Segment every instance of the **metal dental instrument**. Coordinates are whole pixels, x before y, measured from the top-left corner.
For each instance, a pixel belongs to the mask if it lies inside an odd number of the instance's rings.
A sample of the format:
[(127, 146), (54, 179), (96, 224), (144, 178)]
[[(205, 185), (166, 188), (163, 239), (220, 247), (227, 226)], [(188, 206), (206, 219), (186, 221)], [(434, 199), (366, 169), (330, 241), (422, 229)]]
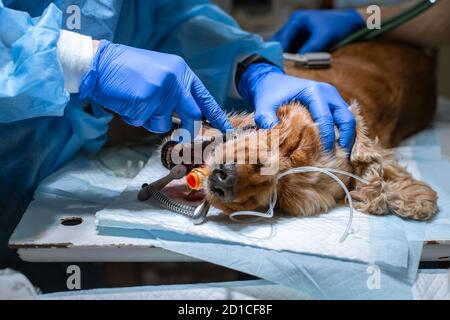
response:
[(295, 66), (301, 68), (318, 69), (325, 68), (329, 68), (331, 65), (331, 59), (332, 61), (331, 54), (325, 52), (314, 52), (310, 53), (300, 54), (284, 53), (282, 57), (286, 60), (295, 62)]
[(191, 217), (193, 219), (193, 223), (196, 225), (202, 224), (205, 220), (210, 208), (210, 203), (206, 200), (199, 205), (199, 206), (195, 208), (194, 213)]

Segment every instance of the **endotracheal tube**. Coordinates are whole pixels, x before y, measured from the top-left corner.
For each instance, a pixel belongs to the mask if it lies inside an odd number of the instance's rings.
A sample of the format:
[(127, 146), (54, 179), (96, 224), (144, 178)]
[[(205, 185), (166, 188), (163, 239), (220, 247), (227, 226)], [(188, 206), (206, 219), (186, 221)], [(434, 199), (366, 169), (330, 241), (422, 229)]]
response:
[[(334, 173), (340, 174), (344, 175), (349, 176), (363, 183), (367, 183), (367, 181), (358, 176), (348, 172), (337, 169), (307, 166), (299, 167), (293, 168), (281, 173), (276, 177), (276, 182), (285, 176), (292, 174), (311, 172), (318, 172), (323, 173), (335, 180), (344, 191), (349, 205), (349, 217), (347, 225), (345, 230), (343, 234), (340, 239), (340, 243), (344, 241), (350, 233), (353, 217), (353, 207), (352, 198), (349, 191), (344, 183)], [(259, 218), (272, 218), (274, 214), (274, 208), (276, 204), (277, 200), (277, 188), (274, 188), (268, 210), (264, 213), (253, 211), (241, 211), (230, 214), (230, 219), (237, 221), (243, 221), (235, 217), (242, 216), (253, 216)]]

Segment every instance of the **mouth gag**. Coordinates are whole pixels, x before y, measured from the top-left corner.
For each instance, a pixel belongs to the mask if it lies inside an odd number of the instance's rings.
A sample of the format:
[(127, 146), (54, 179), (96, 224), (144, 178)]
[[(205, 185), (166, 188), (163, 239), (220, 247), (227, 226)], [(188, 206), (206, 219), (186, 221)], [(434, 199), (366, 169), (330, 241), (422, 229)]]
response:
[(210, 207), (209, 202), (205, 200), (202, 204), (195, 208), (191, 206), (183, 204), (171, 199), (160, 191), (169, 183), (174, 180), (183, 178), (187, 173), (187, 167), (181, 164), (174, 167), (170, 170), (169, 174), (158, 180), (150, 184), (146, 184), (142, 185), (142, 188), (138, 194), (138, 199), (141, 201), (147, 201), (150, 197), (154, 199), (164, 207), (171, 211), (191, 218), (194, 224), (197, 225), (203, 223), (205, 220)]
[[(161, 162), (163, 166), (170, 170), (168, 174), (160, 179), (148, 184), (143, 184), (141, 189), (138, 194), (138, 200), (145, 201), (152, 198), (165, 208), (171, 211), (185, 216), (192, 219), (194, 225), (202, 224), (205, 220), (209, 210), (210, 206), (209, 202), (205, 199), (199, 206), (195, 207), (181, 203), (165, 195), (161, 190), (172, 181), (186, 177), (187, 184), (191, 190), (200, 190), (204, 180), (202, 174), (205, 178), (208, 174), (200, 165), (184, 164), (174, 164), (170, 156), (173, 149), (178, 143), (174, 141), (168, 141), (161, 147)], [(191, 150), (195, 150), (196, 144), (200, 144), (201, 151), (212, 141), (194, 141), (191, 145)], [(194, 155), (191, 155), (191, 163), (195, 163)]]

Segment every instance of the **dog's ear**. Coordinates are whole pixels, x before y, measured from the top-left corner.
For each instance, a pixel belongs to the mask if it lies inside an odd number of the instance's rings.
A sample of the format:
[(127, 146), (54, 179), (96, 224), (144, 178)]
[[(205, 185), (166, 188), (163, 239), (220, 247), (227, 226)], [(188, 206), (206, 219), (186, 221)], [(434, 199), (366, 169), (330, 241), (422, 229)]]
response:
[(358, 107), (355, 103), (351, 109), (355, 116), (357, 125), (356, 130), (356, 137), (351, 156), (350, 161), (355, 173), (367, 181), (367, 185), (356, 180), (355, 187), (351, 194), (354, 206), (358, 211), (374, 214), (384, 214), (393, 213), (403, 217), (421, 220), (426, 220), (432, 217), (437, 210), (437, 195), (429, 186), (424, 183), (414, 179), (396, 160), (392, 151), (384, 149), (378, 141), (369, 138), (363, 121), (358, 111)]
[(304, 165), (313, 162), (313, 158), (322, 153), (322, 146), (319, 131), (307, 109), (299, 103), (293, 102), (278, 109), (277, 114), (280, 123), (274, 128), (278, 130), (279, 138), (278, 136), (279, 142), (280, 156), (290, 160), (287, 161), (295, 166)]

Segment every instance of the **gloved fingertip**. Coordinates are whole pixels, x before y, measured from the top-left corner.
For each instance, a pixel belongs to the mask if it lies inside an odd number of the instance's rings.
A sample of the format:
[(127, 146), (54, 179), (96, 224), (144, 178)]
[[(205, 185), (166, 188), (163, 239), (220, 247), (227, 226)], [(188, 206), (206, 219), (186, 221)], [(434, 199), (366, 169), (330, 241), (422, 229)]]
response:
[(324, 46), (317, 46), (316, 44), (312, 44), (308, 41), (299, 49), (298, 53), (300, 54), (304, 54), (313, 52), (317, 52), (322, 51), (326, 49)]
[(353, 136), (351, 139), (345, 139), (347, 140), (341, 139), (339, 139), (339, 146), (346, 152), (347, 156), (350, 156), (352, 148), (353, 148), (354, 140)]
[(327, 153), (332, 153), (334, 150), (335, 142), (335, 138), (334, 131), (326, 130), (324, 132), (322, 128), (321, 133), (321, 139), (324, 151)]
[(270, 129), (274, 127), (278, 124), (278, 121), (276, 120), (272, 120), (267, 118), (263, 118), (258, 121), (256, 121), (257, 126), (262, 129)]
[(355, 124), (355, 120), (351, 114), (352, 118), (346, 120), (346, 122), (340, 125), (339, 130), (340, 134), (339, 141), (339, 146), (345, 150), (349, 155), (350, 153), (352, 148), (355, 140), (356, 129)]
[(233, 129), (233, 128), (226, 115), (223, 115), (216, 119), (210, 120), (210, 124), (215, 128), (219, 130), (223, 133), (224, 133), (229, 130)]
[(332, 153), (334, 149), (334, 143), (332, 142), (325, 142), (323, 143), (324, 151), (327, 153)]
[(354, 17), (354, 21), (355, 21), (357, 29), (358, 28), (363, 28), (366, 24), (366, 22), (364, 18), (357, 10), (353, 9), (348, 9), (346, 12), (352, 16)]
[(299, 50), (299, 54), (303, 54), (311, 52), (317, 52), (326, 50), (330, 43), (329, 42), (330, 40), (320, 35), (312, 35)]
[(307, 51), (310, 49), (304, 45), (305, 46), (303, 46), (299, 49), (298, 54), (302, 55), (307, 53), (311, 51)]
[(272, 129), (274, 127), (278, 124), (278, 121), (274, 121), (272, 122), (268, 125), (268, 129)]
[(311, 45), (305, 44), (306, 45), (302, 46), (298, 52), (298, 54), (302, 55), (303, 54), (314, 52), (322, 51), (323, 50), (314, 49), (316, 48), (309, 46)]
[(221, 130), (223, 133), (227, 133), (226, 132), (234, 129), (230, 122), (228, 120), (225, 125), (224, 125)]
[(220, 120), (222, 120), (219, 126), (217, 126), (217, 130), (218, 129), (223, 133), (224, 133), (229, 130), (232, 130), (233, 128), (233, 127), (226, 116), (225, 116)]

